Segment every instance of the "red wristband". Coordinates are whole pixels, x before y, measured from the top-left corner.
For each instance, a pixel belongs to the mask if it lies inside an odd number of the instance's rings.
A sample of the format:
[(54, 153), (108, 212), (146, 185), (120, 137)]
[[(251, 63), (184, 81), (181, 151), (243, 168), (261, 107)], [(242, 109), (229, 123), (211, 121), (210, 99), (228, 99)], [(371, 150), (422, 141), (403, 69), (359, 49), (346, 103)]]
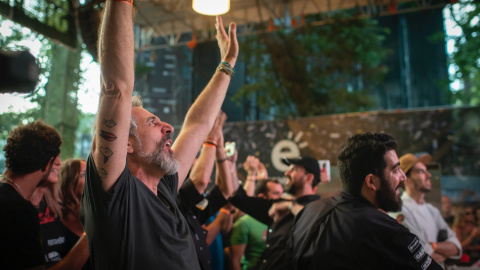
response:
[(133, 6), (133, 0), (112, 0), (115, 2), (121, 2), (129, 4)]
[(204, 141), (203, 146), (207, 146), (216, 148), (216, 145), (212, 143), (208, 142), (205, 142)]

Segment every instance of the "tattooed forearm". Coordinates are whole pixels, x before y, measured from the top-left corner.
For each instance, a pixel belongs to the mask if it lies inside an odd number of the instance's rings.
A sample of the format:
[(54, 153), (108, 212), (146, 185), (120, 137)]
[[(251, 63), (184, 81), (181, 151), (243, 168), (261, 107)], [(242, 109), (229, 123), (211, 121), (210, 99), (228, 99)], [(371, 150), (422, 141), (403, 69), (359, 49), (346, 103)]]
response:
[(104, 156), (104, 165), (107, 162), (109, 157), (112, 156), (113, 152), (107, 147), (105, 147), (99, 146), (101, 154)]
[(113, 119), (113, 118), (109, 120), (103, 119), (103, 123), (109, 128), (111, 128), (117, 125), (117, 124)]
[(106, 178), (107, 176), (107, 172), (104, 168), (100, 168), (98, 171), (98, 174), (100, 178)]
[(101, 130), (100, 131), (100, 136), (104, 139), (108, 141), (113, 141), (117, 139), (117, 138), (113, 133)]

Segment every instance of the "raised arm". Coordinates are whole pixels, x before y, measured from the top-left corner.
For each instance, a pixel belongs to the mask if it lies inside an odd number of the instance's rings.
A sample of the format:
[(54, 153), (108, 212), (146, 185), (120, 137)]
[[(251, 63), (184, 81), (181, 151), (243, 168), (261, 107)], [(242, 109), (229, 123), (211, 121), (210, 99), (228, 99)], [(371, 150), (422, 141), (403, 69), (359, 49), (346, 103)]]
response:
[(48, 269), (55, 270), (73, 270), (77, 269), (80, 270), (84, 266), (87, 261), (89, 257), (89, 253), (86, 235), (82, 235), (77, 242), (62, 260), (50, 268)]
[(226, 200), (233, 194), (234, 190), (234, 185), (232, 181), (232, 176), (230, 163), (227, 161), (228, 157), (226, 155), (225, 149), (223, 145), (224, 144), (223, 129), (223, 121), (222, 126), (218, 128), (217, 133), (217, 140), (218, 144), (216, 150), (216, 178), (215, 183), (219, 188)]
[[(205, 88), (192, 105), (187, 114), (181, 131), (172, 148), (175, 154), (175, 159), (180, 163), (178, 174), (180, 188), (200, 147), (213, 125), (216, 117), (220, 109), (225, 97), (231, 77), (221, 70), (216, 70), (212, 78)], [(229, 29), (229, 35), (226, 34), (221, 17), (217, 15), (217, 34), (216, 36), (220, 50), (221, 56), (221, 61), (226, 63), (234, 68), (238, 53), (238, 44), (236, 36), (236, 23), (231, 23)]]
[(101, 89), (99, 107), (97, 115), (95, 132), (92, 144), (92, 156), (99, 176), (102, 182), (104, 190), (110, 190), (117, 180), (125, 166), (127, 151), (127, 146), (132, 104), (131, 105), (134, 79), (134, 54), (132, 8), (131, 0), (119, 1), (110, 0), (105, 2), (104, 12), (99, 41), (99, 59), (101, 70)]
[(255, 192), (257, 176), (258, 172), (259, 163), (260, 163), (259, 159), (251, 155), (249, 155), (246, 160), (243, 164), (243, 168), (247, 171), (247, 176), (246, 181), (244, 187), (245, 191), (248, 196), (253, 197)]
[(219, 140), (219, 136), (223, 136), (222, 133), (223, 124), (226, 119), (226, 115), (221, 110), (218, 114), (213, 127), (208, 136), (206, 137), (202, 150), (198, 159), (190, 174), (190, 178), (195, 187), (200, 194), (204, 193), (209, 183), (212, 173), (214, 165), (217, 149), (220, 143)]

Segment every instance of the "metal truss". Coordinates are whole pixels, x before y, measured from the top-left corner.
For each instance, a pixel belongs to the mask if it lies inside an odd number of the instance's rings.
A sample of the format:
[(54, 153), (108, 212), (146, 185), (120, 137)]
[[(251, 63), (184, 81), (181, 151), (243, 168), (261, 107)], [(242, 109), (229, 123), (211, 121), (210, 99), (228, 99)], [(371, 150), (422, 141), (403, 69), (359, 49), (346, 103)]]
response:
[[(389, 15), (443, 6), (451, 1), (445, 0), (231, 0), (231, 10), (222, 16), (225, 25), (234, 20), (238, 26), (237, 31), (238, 35), (250, 35), (278, 29), (301, 27), (306, 16), (320, 13), (322, 18), (312, 23), (316, 25), (326, 23), (340, 10), (353, 10), (359, 18)], [(137, 27), (136, 49), (141, 51), (181, 45), (189, 45), (193, 46), (198, 42), (214, 40), (215, 36), (215, 17), (202, 15), (194, 12), (191, 6), (193, 0), (135, 0), (137, 10), (135, 20)], [(162, 38), (160, 44), (151, 42), (153, 38)]]

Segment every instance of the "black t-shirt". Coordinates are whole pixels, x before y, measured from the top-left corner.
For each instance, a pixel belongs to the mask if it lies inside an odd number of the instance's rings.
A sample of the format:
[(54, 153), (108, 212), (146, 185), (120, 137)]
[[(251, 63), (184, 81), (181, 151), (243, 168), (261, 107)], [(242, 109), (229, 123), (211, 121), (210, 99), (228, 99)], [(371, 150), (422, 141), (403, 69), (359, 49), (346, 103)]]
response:
[[(199, 193), (190, 179), (187, 179), (181, 187), (179, 191), (178, 198), (179, 199), (178, 204), (180, 210), (183, 214), (189, 226), (192, 238), (194, 242), (198, 259), (202, 270), (207, 270), (212, 269), (211, 262), (211, 256), (208, 246), (207, 248), (206, 237), (208, 232), (202, 226), (206, 222), (208, 218), (215, 215), (222, 206), (224, 206), (227, 202), (216, 184), (209, 193), (205, 197)], [(206, 207), (202, 210), (197, 207), (196, 204), (203, 200), (204, 198), (208, 203)]]
[(87, 161), (86, 179), (82, 197), (80, 217), (86, 231), (91, 259), (95, 269), (188, 269), (199, 269), (194, 246), (186, 221), (176, 205), (176, 200), (178, 181), (178, 174), (164, 176), (159, 182), (156, 196), (137, 178), (133, 176), (126, 166), (110, 193), (105, 192), (98, 176), (91, 154)]
[(0, 265), (2, 269), (23, 269), (44, 264), (40, 236), (40, 228), (38, 215), (34, 206), (28, 201), (22, 198), (11, 185), (4, 183), (0, 183)]
[(45, 201), (43, 199), (39, 205), (37, 209), (40, 222), (40, 233), (42, 241), (42, 247), (44, 254), (45, 263), (46, 269), (54, 265), (66, 256), (69, 251), (69, 248), (66, 242), (66, 229), (63, 224), (58, 217), (56, 218), (54, 217), (52, 212), (46, 205)]
[(377, 209), (368, 201), (360, 197), (355, 197), (345, 192), (337, 196), (310, 203), (297, 215), (293, 231), (290, 249), (293, 255), (294, 269), (369, 269), (442, 269), (424, 250), (417, 237), (411, 233), (394, 219)]
[[(294, 220), (294, 215), (290, 213), (285, 216), (276, 222), (268, 215), (268, 210), (270, 209), (274, 202), (282, 200), (268, 200), (261, 198), (247, 196), (243, 188), (240, 186), (230, 201), (232, 204), (259, 221), (269, 226), (266, 237), (266, 247), (258, 261), (256, 266), (261, 266), (261, 269), (266, 270), (275, 270), (292, 269), (290, 254), (287, 249), (287, 244), (291, 236)], [(307, 195), (296, 199), (295, 202), (301, 205), (306, 205), (321, 198), (317, 195)]]

